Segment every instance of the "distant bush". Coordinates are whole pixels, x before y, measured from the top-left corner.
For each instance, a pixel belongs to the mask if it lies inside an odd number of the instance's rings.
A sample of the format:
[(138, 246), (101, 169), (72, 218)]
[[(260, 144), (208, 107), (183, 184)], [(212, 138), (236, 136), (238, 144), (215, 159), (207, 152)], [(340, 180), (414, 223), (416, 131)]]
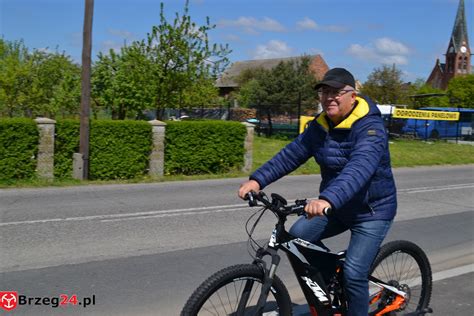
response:
[(246, 134), (246, 127), (242, 124), (237, 122), (215, 121), (183, 121), (179, 122), (169, 121), (166, 126), (165, 149), (165, 174), (183, 174), (188, 175), (212, 173), (221, 173), (240, 168), (243, 164), (244, 150), (244, 142)]
[(35, 175), (36, 164), (37, 160), (39, 133), (36, 123), (30, 119), (0, 119), (0, 180), (5, 181), (33, 178)]

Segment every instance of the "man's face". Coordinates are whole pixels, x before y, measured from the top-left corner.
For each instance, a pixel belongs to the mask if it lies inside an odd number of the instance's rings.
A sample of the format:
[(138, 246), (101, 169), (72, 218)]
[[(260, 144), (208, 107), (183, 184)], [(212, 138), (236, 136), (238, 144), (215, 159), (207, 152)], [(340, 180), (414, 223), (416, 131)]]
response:
[(354, 89), (350, 86), (346, 86), (340, 89), (333, 88), (328, 86), (323, 86), (318, 92), (323, 109), (326, 113), (330, 120), (336, 125), (341, 122), (346, 115), (350, 112), (355, 101), (356, 93)]

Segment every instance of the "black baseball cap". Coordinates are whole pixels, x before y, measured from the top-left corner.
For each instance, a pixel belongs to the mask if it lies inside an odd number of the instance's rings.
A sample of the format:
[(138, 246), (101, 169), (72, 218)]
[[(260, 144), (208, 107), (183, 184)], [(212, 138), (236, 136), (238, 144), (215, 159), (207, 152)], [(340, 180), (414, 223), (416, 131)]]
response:
[(355, 88), (355, 80), (353, 76), (350, 72), (343, 68), (334, 68), (328, 71), (327, 71), (323, 78), (321, 82), (318, 83), (315, 87), (316, 90), (323, 86), (328, 86), (339, 89), (344, 87), (348, 85)]

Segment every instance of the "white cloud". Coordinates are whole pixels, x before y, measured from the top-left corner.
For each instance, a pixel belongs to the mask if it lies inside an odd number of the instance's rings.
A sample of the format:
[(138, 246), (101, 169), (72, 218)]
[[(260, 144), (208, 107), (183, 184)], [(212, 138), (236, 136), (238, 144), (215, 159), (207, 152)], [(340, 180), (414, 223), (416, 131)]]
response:
[(409, 53), (409, 49), (403, 44), (390, 39), (391, 38), (380, 38), (375, 41), (375, 46), (378, 51), (382, 53), (393, 54), (403, 55), (407, 55)]
[(314, 55), (319, 55), (324, 56), (324, 54), (322, 50), (318, 48), (310, 48), (308, 51), (309, 54)]
[(106, 54), (112, 49), (113, 50), (118, 53), (123, 45), (123, 43), (119, 43), (111, 40), (105, 40), (100, 43), (100, 51)]
[(48, 47), (41, 47), (43, 48), (38, 48), (37, 51), (42, 52), (48, 54), (53, 54), (56, 52), (52, 50)]
[(318, 27), (317, 23), (313, 20), (307, 17), (305, 17), (305, 18), (297, 22), (297, 28), (301, 30), (317, 30), (318, 28)]
[(120, 38), (128, 40), (134, 40), (135, 37), (134, 34), (128, 31), (113, 29), (107, 29), (108, 33), (114, 36), (120, 37)]
[(226, 41), (237, 42), (241, 42), (242, 40), (242, 38), (237, 35), (233, 34), (227, 34), (223, 36), (223, 39)]
[(258, 45), (253, 55), (253, 59), (263, 59), (274, 58), (287, 57), (293, 55), (293, 49), (286, 44), (285, 42), (277, 40), (270, 40), (267, 44), (263, 45)]
[(247, 33), (252, 34), (258, 34), (259, 31), (286, 32), (286, 28), (276, 20), (266, 17), (260, 20), (253, 17), (244, 17), (242, 16), (235, 20), (222, 20), (217, 23), (218, 26), (225, 27), (235, 27), (241, 29)]
[(348, 28), (343, 26), (337, 25), (321, 25), (317, 24), (314, 20), (308, 17), (306, 17), (296, 23), (297, 27), (297, 30), (310, 30), (327, 32), (338, 33), (348, 32), (349, 30)]
[(410, 49), (402, 43), (385, 37), (377, 39), (372, 43), (365, 46), (358, 44), (353, 44), (349, 47), (348, 52), (351, 55), (359, 59), (368, 61), (372, 62), (376, 62), (384, 64), (391, 64), (404, 65), (408, 64), (408, 56), (410, 53)]
[(111, 49), (118, 53), (123, 45), (128, 45), (132, 43), (136, 38), (136, 37), (133, 33), (128, 31), (109, 28), (106, 32), (111, 36), (119, 38), (119, 40), (112, 39), (108, 39), (101, 42), (98, 50), (104, 53), (108, 53)]
[(368, 47), (363, 47), (362, 45), (358, 44), (352, 44), (349, 48), (348, 50), (349, 54), (353, 55), (355, 57), (362, 59), (372, 59), (376, 58), (376, 55), (373, 49)]

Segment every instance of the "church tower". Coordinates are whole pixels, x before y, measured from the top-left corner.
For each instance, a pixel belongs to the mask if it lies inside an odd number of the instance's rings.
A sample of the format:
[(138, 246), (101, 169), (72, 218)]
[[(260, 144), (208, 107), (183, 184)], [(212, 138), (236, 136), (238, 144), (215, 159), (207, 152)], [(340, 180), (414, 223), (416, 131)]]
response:
[(464, 0), (460, 0), (454, 25), (445, 56), (445, 63), (440, 63), (439, 59), (437, 59), (436, 63), (427, 81), (427, 83), (435, 88), (446, 89), (450, 79), (457, 76), (471, 73), (471, 50), (469, 44), (466, 19), (465, 15)]

